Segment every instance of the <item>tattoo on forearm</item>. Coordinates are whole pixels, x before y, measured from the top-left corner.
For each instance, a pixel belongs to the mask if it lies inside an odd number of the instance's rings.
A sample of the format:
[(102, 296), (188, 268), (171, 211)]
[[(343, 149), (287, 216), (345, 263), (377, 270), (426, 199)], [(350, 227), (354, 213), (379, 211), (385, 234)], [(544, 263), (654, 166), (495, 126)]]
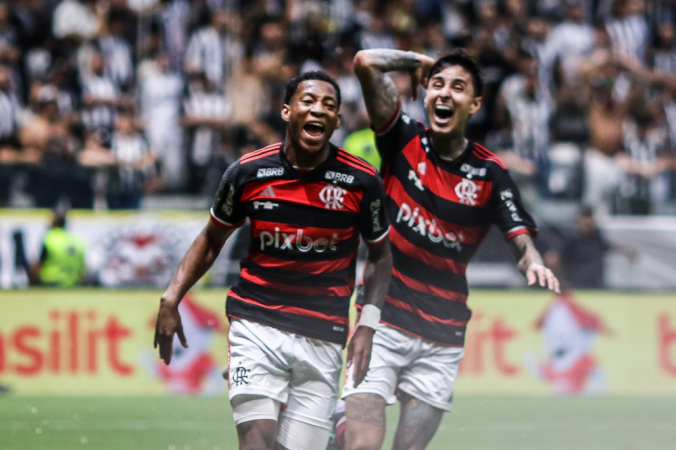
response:
[(385, 73), (393, 71), (410, 71), (416, 69), (420, 63), (415, 53), (388, 49), (375, 49), (365, 51), (367, 63), (356, 72), (360, 82), (369, 118), (376, 129), (386, 125), (396, 111), (399, 103), (399, 92), (391, 78)]
[(372, 394), (358, 394), (346, 397), (346, 418), (349, 420), (381, 426), (385, 426), (385, 421), (386, 417), (385, 412), (385, 400), (378, 395)]

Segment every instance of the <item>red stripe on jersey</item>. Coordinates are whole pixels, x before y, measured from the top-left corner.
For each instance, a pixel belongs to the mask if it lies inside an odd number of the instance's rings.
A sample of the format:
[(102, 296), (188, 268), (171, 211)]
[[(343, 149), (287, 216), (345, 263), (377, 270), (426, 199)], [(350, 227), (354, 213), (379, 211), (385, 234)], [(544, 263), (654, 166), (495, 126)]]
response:
[(309, 245), (312, 240), (316, 246), (318, 240), (323, 238), (327, 241), (325, 247), (353, 237), (357, 234), (357, 228), (353, 226), (348, 228), (336, 229), (312, 227), (304, 227), (275, 222), (259, 220), (251, 220), (251, 232), (253, 238), (259, 238), (261, 233), (266, 232), (271, 234), (267, 239), (273, 240), (268, 244), (277, 248), (284, 249), (290, 244), (295, 247), (300, 240), (301, 247)]
[(339, 148), (338, 155), (340, 157), (353, 162), (359, 165), (365, 169), (365, 170), (374, 175), (376, 174), (376, 169), (372, 166), (363, 160), (354, 155), (347, 152), (341, 148)]
[(391, 304), (396, 307), (417, 315), (422, 318), (428, 321), (448, 325), (463, 327), (467, 325), (469, 321), (462, 321), (451, 319), (441, 319), (426, 313), (418, 309), (414, 309), (410, 304), (393, 298), (389, 296), (386, 297), (386, 302)]
[(505, 240), (508, 240), (518, 235), (523, 234), (531, 234), (531, 232), (528, 228), (524, 227), (519, 227), (506, 234), (505, 236)]
[(275, 144), (245, 155), (240, 158), (240, 164), (242, 164), (250, 162), (278, 152), (282, 144)]
[(473, 151), (474, 154), (481, 159), (492, 161), (499, 165), (502, 169), (507, 169), (507, 167), (498, 156), (479, 144), (475, 144)]
[(467, 264), (455, 262), (455, 261), (435, 255), (412, 244), (393, 227), (391, 229), (391, 238), (392, 244), (404, 254), (425, 264), (440, 270), (449, 272), (461, 275), (465, 275)]
[(466, 303), (467, 299), (466, 295), (462, 294), (424, 283), (404, 275), (395, 268), (393, 268), (392, 275), (402, 281), (407, 287), (423, 293), (447, 299), (448, 300), (462, 303)]
[(367, 173), (371, 175), (375, 175), (376, 172), (374, 168), (369, 168), (363, 165), (359, 162), (353, 161), (355, 160), (350, 160), (340, 155), (336, 156), (336, 160), (357, 169)]
[[(464, 227), (442, 220), (428, 212), (425, 208), (416, 202), (406, 193), (400, 180), (392, 175), (388, 175), (384, 180), (384, 183), (387, 188), (387, 194), (397, 205), (399, 210), (396, 216), (391, 218), (394, 223), (411, 221), (406, 216), (403, 211), (402, 205), (406, 204), (412, 212), (418, 208), (418, 215), (422, 220), (432, 222), (433, 219), (436, 225), (431, 231), (434, 234), (442, 233), (444, 235), (457, 236), (462, 244), (477, 245), (481, 243), (488, 231), (488, 228), (478, 227)], [(411, 226), (418, 226), (417, 218)], [(427, 226), (427, 233), (431, 230)]]
[(262, 286), (273, 289), (307, 295), (318, 296), (348, 297), (352, 294), (352, 290), (348, 285), (340, 286), (309, 286), (289, 285), (280, 283), (263, 278), (252, 273), (246, 268), (239, 273), (241, 277), (259, 286)]
[[(470, 180), (446, 171), (434, 165), (422, 149), (420, 145), (420, 138), (416, 137), (404, 148), (402, 153), (415, 173), (410, 175), (420, 179), (424, 187), (437, 196), (450, 201), (478, 208), (484, 207), (490, 201), (492, 185), (492, 181)], [(424, 175), (416, 170), (420, 163), (426, 163), (426, 169)], [(463, 195), (458, 196), (458, 184)]]
[(310, 317), (318, 319), (330, 321), (336, 323), (348, 325), (350, 320), (346, 317), (337, 316), (324, 314), (316, 311), (309, 310), (302, 308), (283, 305), (270, 305), (258, 302), (254, 300), (242, 297), (236, 294), (231, 289), (227, 295), (239, 300), (260, 307), (298, 315)]
[(264, 253), (251, 253), (245, 258), (265, 268), (273, 268), (291, 272), (298, 272), (306, 274), (323, 274), (342, 270), (348, 268), (354, 256), (354, 255), (339, 259), (327, 261), (313, 261), (303, 262), (295, 260), (287, 260), (274, 257)]
[(341, 211), (360, 213), (363, 190), (351, 190), (325, 182), (309, 182), (301, 180), (288, 180), (274, 179), (272, 180), (263, 180), (246, 184), (242, 196), (242, 202), (250, 202), (256, 200), (282, 201), (290, 203), (301, 204), (324, 209), (333, 209)]

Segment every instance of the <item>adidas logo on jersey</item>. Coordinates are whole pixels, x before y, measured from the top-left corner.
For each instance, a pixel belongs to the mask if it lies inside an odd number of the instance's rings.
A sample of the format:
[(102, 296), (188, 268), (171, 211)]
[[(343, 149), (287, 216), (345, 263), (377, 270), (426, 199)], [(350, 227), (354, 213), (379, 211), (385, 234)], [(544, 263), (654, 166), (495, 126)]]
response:
[(261, 178), (277, 176), (282, 176), (284, 173), (284, 168), (282, 167), (276, 167), (272, 168), (259, 168), (257, 171), (257, 178)]
[(424, 191), (424, 187), (421, 180), (419, 178), (414, 170), (410, 169), (408, 175), (408, 179), (414, 181), (415, 186), (416, 186), (419, 190)]
[(343, 182), (351, 185), (354, 181), (354, 176), (345, 174), (339, 172), (331, 171), (327, 171), (325, 174), (325, 179), (337, 182)]
[(333, 233), (331, 239), (324, 237), (313, 239), (312, 237), (305, 235), (303, 229), (299, 229), (291, 233), (280, 232), (279, 228), (276, 226), (274, 232), (266, 231), (261, 232), (259, 236), (260, 246), (261, 252), (268, 247), (273, 247), (277, 249), (284, 250), (307, 252), (313, 250), (318, 253), (322, 253), (328, 249), (335, 251), (338, 240), (338, 233)]

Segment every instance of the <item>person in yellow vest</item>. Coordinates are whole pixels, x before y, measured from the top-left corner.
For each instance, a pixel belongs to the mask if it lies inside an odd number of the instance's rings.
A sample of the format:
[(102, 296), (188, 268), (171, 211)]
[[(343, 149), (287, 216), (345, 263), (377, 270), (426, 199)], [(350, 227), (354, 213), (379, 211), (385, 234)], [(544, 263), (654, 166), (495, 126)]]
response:
[(53, 213), (51, 227), (45, 236), (39, 262), (32, 269), (32, 280), (34, 284), (57, 287), (70, 287), (82, 284), (86, 276), (86, 267), (85, 262), (86, 244), (83, 238), (66, 230), (66, 211), (57, 209)]
[(380, 154), (377, 152), (375, 144), (375, 132), (368, 126), (369, 122), (367, 117), (359, 117), (358, 125), (358, 129), (347, 136), (344, 141), (342, 147), (348, 152), (363, 159), (376, 168), (380, 170), (381, 160)]

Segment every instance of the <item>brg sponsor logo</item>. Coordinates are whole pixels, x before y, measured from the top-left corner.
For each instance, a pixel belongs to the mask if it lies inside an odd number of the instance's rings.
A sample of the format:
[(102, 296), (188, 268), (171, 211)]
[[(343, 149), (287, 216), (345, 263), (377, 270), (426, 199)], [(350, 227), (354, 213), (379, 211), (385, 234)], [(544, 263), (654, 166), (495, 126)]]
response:
[(346, 183), (347, 184), (352, 184), (354, 181), (354, 176), (338, 172), (332, 171), (327, 171), (325, 174), (325, 179), (330, 181)]
[(432, 242), (436, 244), (441, 244), (448, 248), (453, 248), (459, 251), (462, 251), (462, 236), (452, 232), (445, 232), (438, 224), (435, 219), (428, 220), (421, 215), (418, 207), (412, 208), (406, 203), (402, 203), (396, 218), (396, 223), (404, 223), (410, 227), (415, 232), (427, 238)]
[(271, 168), (259, 168), (257, 171), (257, 178), (264, 178), (276, 176), (282, 176), (284, 173), (284, 168), (282, 167), (275, 167)]
[(329, 250), (335, 251), (338, 240), (338, 236), (335, 232), (330, 239), (326, 237), (314, 238), (306, 234), (303, 229), (298, 229), (291, 233), (281, 232), (279, 228), (275, 227), (274, 231), (262, 231), (259, 236), (260, 250), (263, 251), (267, 248), (271, 247), (276, 249), (293, 251), (308, 252), (313, 251), (319, 253)]

